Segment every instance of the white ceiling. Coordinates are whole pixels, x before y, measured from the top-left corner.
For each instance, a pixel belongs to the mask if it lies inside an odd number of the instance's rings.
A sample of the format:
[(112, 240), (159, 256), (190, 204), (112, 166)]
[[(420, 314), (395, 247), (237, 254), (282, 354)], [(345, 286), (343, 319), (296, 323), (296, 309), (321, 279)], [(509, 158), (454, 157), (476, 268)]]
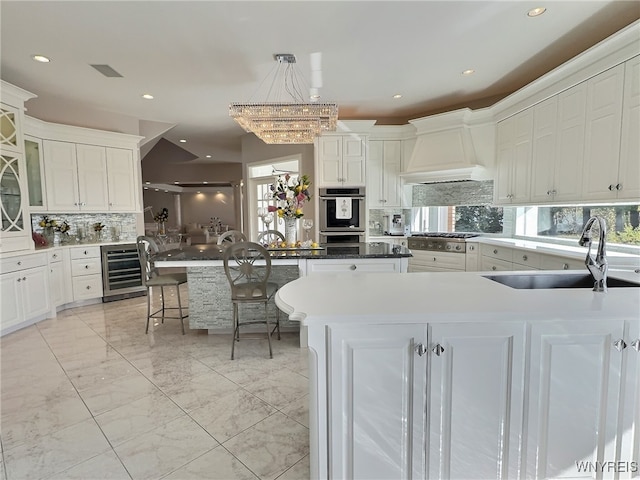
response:
[[(322, 51), (323, 100), (338, 102), (341, 119), (377, 119), (380, 124), (398, 124), (449, 108), (487, 106), (519, 88), (640, 17), (640, 2), (634, 1), (344, 1), (125, 1), (1, 1), (1, 78), (40, 96), (27, 102), (28, 114), (44, 120), (141, 134), (174, 126), (163, 137), (194, 153), (201, 162), (208, 153), (214, 161), (239, 161), (241, 129), (228, 115), (228, 103), (249, 100), (274, 68), (273, 53), (295, 53), (300, 73), (310, 80), (309, 54)], [(106, 78), (88, 65), (106, 63), (122, 74), (124, 78)], [(548, 7), (545, 15), (529, 19), (525, 12), (536, 6)], [(37, 63), (30, 58), (35, 53), (51, 57), (50, 64)], [(464, 69), (475, 68), (476, 74), (467, 77), (460, 75)], [(143, 92), (155, 95), (154, 101), (141, 99)], [(396, 92), (404, 96), (400, 99), (391, 98)]]

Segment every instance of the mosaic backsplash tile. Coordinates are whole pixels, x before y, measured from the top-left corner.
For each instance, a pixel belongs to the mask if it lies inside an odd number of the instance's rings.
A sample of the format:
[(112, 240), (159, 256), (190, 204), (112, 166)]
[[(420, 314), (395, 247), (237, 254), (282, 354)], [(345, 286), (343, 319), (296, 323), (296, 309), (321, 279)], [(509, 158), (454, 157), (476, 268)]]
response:
[(412, 207), (418, 207), (443, 206), (474, 206), (491, 205), (493, 202), (493, 180), (486, 181), (474, 181), (446, 182), (430, 184), (415, 185), (412, 190)]
[[(46, 214), (51, 219), (55, 219), (59, 224), (65, 221), (70, 225), (69, 237), (75, 242), (84, 243), (88, 243), (120, 241), (135, 241), (137, 236), (136, 227), (136, 215), (132, 213), (79, 213), (77, 214)], [(44, 214), (32, 214), (31, 218), (32, 232), (42, 232), (42, 228), (38, 225)], [(105, 226), (102, 232), (101, 239), (98, 240), (93, 229), (93, 225), (99, 222)], [(56, 234), (56, 241), (59, 241), (59, 234)]]

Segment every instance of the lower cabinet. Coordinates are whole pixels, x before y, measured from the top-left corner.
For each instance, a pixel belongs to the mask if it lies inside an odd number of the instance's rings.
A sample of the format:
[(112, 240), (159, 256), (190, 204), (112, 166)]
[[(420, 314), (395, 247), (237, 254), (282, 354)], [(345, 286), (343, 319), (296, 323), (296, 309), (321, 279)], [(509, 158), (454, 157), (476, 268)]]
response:
[(428, 272), (461, 271), (465, 271), (466, 265), (466, 255), (458, 253), (417, 250), (412, 250), (412, 256), (409, 260), (409, 272)]
[(91, 246), (72, 248), (70, 252), (71, 264), (71, 273), (73, 301), (78, 301), (99, 298), (103, 296), (102, 270), (101, 263), (101, 254), (99, 246)]
[(73, 301), (69, 279), (70, 277), (70, 270), (68, 249), (56, 249), (49, 253), (49, 282), (51, 289), (51, 299), (52, 307), (57, 307)]
[(306, 275), (326, 273), (332, 273), (351, 272), (355, 273), (362, 272), (392, 272), (401, 273), (406, 271), (406, 258), (378, 258), (374, 259), (360, 259), (310, 260), (306, 260)]
[(4, 334), (13, 330), (23, 323), (46, 315), (50, 310), (49, 291), (49, 280), (47, 272), (46, 256), (42, 253), (2, 260), (2, 272), (8, 272), (0, 274), (0, 333)]
[[(309, 333), (311, 351), (323, 352), (317, 359), (320, 389), (312, 404), (311, 418), (319, 420), (312, 430), (312, 440), (318, 428), (318, 451), (312, 451), (312, 478), (418, 479), (483, 478), (630, 478), (638, 474), (638, 449), (640, 406), (640, 326), (636, 319), (604, 321), (488, 321), (372, 324), (358, 325), (330, 324), (322, 334)], [(618, 472), (603, 472), (603, 461)]]

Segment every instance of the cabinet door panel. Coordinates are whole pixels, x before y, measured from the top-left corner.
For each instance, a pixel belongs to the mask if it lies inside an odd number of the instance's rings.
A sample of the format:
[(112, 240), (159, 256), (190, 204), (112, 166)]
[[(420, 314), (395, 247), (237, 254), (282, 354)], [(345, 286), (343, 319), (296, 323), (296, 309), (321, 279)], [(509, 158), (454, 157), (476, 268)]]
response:
[(367, 183), (366, 187), (367, 201), (370, 208), (384, 207), (384, 182), (383, 177), (384, 145), (384, 141), (369, 141), (369, 154), (367, 160)]
[(590, 478), (594, 475), (590, 471), (578, 472), (577, 462), (617, 461), (615, 436), (617, 429), (623, 355), (613, 347), (613, 343), (624, 335), (624, 321), (605, 323), (570, 322), (540, 323), (531, 326), (531, 355), (526, 478)]
[(365, 185), (365, 150), (364, 141), (358, 137), (347, 137), (343, 139), (343, 164), (342, 169), (344, 184), (351, 186), (356, 186)]
[(516, 135), (512, 176), (512, 202), (528, 202), (530, 199), (530, 181), (532, 150), (533, 118), (533, 111), (530, 109), (516, 115), (515, 122), (515, 135)]
[(640, 132), (640, 56), (626, 63), (624, 91), (621, 148), (620, 159), (619, 182), (623, 188), (618, 192), (618, 198), (623, 198), (635, 202), (640, 198), (640, 136), (637, 132)]
[(445, 350), (438, 356), (430, 352), (430, 405), (429, 478), (469, 478), (469, 472), (473, 471), (475, 478), (517, 478), (520, 461), (520, 442), (523, 412), (524, 371), (525, 365), (525, 327), (523, 323), (507, 324), (430, 324), (430, 346), (442, 346)]
[(329, 420), (330, 478), (370, 479), (404, 479), (423, 477), (424, 455), (422, 447), (424, 443), (426, 375), (426, 356), (419, 357), (414, 351), (415, 344), (426, 342), (426, 325), (370, 325), (365, 328), (361, 326), (329, 326), (329, 374), (332, 378), (345, 380), (332, 382), (329, 396)]
[(20, 272), (0, 275), (0, 332), (3, 332), (7, 329), (21, 322), (23, 318), (22, 303), (18, 279), (21, 278)]
[(107, 181), (106, 158), (106, 152), (105, 147), (78, 144), (76, 147), (77, 151), (78, 179), (79, 197), (82, 204), (80, 208), (84, 211), (107, 211), (108, 204)]
[(50, 309), (49, 296), (49, 280), (47, 267), (42, 266), (28, 271), (23, 274), (23, 279), (22, 286), (23, 290), (24, 310), (25, 319), (30, 319), (47, 313)]
[(137, 169), (134, 161), (133, 152), (130, 150), (113, 148), (107, 148), (106, 153), (108, 178), (109, 210), (116, 211), (133, 211), (137, 210), (137, 187)]
[(402, 148), (401, 141), (398, 140), (384, 141), (384, 183), (383, 187), (384, 197), (386, 201), (384, 206), (391, 207), (397, 207), (402, 205), (402, 183), (400, 175), (401, 169), (401, 154)]
[(70, 209), (71, 211), (78, 210), (78, 183), (77, 168), (75, 144), (66, 142), (50, 141), (45, 140), (43, 142), (46, 188), (47, 208), (52, 211)]
[(534, 107), (533, 153), (532, 164), (531, 191), (531, 201), (547, 202), (553, 200), (554, 178), (554, 167), (556, 160), (556, 138), (558, 97), (552, 97)]
[(620, 65), (590, 79), (587, 83), (587, 102), (583, 191), (586, 200), (610, 199), (616, 198), (616, 190), (609, 190), (609, 186), (615, 186), (618, 182), (618, 170), (620, 154), (620, 143), (623, 81), (624, 65)]
[(339, 185), (342, 178), (342, 137), (336, 136), (320, 137), (318, 141), (319, 157), (319, 173), (321, 185)]

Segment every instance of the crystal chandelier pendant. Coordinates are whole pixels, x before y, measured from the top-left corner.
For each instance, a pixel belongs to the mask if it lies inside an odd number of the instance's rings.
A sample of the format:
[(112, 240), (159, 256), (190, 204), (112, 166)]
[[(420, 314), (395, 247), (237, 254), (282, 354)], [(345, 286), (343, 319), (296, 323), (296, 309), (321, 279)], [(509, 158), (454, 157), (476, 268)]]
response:
[(273, 83), (281, 76), (282, 89), (291, 97), (291, 101), (267, 101), (262, 103), (246, 102), (232, 103), (229, 107), (229, 114), (246, 132), (252, 132), (266, 143), (271, 144), (292, 144), (313, 143), (313, 139), (325, 131), (335, 131), (337, 125), (338, 107), (335, 103), (304, 102), (300, 87), (300, 81), (293, 66), (295, 62), (295, 56), (288, 54), (274, 54), (279, 65)]

